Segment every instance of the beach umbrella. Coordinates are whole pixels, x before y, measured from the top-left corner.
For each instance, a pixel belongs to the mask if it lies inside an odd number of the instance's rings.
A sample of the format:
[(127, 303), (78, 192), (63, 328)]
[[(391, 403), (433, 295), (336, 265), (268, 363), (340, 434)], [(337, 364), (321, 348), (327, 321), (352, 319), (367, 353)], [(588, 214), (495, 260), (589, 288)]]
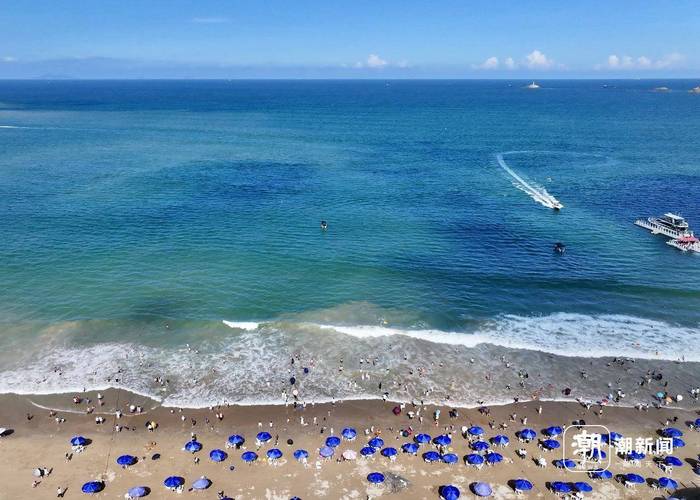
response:
[(354, 460), (357, 458), (357, 454), (355, 451), (351, 450), (346, 450), (342, 453), (342, 457), (346, 460)]
[(175, 489), (183, 486), (185, 482), (184, 478), (177, 476), (170, 476), (165, 479), (163, 485), (164, 483), (164, 486), (171, 489)]
[(368, 443), (368, 445), (376, 449), (380, 448), (384, 446), (384, 442), (381, 438), (377, 437), (373, 437), (375, 438), (370, 439)]
[(293, 456), (296, 460), (301, 461), (307, 459), (309, 455), (308, 451), (307, 451), (303, 449), (299, 449), (295, 451), (294, 450)]
[(614, 476), (613, 475), (609, 470), (603, 469), (597, 469), (595, 470), (590, 472), (589, 474), (592, 479), (606, 479), (604, 480), (610, 479)]
[(376, 449), (370, 446), (365, 446), (360, 450), (360, 454), (363, 456), (369, 456), (374, 454), (375, 452), (376, 454)]
[(618, 433), (614, 432), (610, 432), (609, 434), (605, 434), (601, 435), (601, 440), (603, 443), (607, 443), (609, 444), (614, 443), (622, 439), (624, 436)]
[(117, 464), (123, 467), (134, 465), (137, 461), (137, 458), (133, 456), (129, 455), (122, 455), (117, 458), (116, 461)]
[(127, 493), (129, 499), (130, 498), (140, 498), (145, 496), (149, 493), (149, 489), (146, 487), (140, 486), (136, 486), (138, 487), (133, 487), (129, 489)]
[(585, 482), (581, 481), (582, 482), (575, 482), (574, 484), (574, 488), (578, 491), (584, 493), (593, 491), (593, 490), (592, 486)]
[(486, 497), (492, 494), (492, 490), (489, 484), (481, 482), (475, 482), (477, 483), (472, 483), (471, 488), (474, 494), (481, 497)]
[(451, 438), (448, 435), (444, 434), (442, 435), (437, 436), (433, 439), (433, 443), (440, 446), (448, 446), (452, 442)]
[(645, 482), (644, 478), (641, 476), (637, 474), (631, 473), (629, 473), (624, 476), (625, 481), (629, 483), (636, 484), (641, 484)]
[(473, 466), (481, 465), (484, 463), (484, 459), (485, 458), (480, 455), (476, 454), (469, 454), (465, 456), (465, 461), (470, 465), (475, 465)]
[(441, 457), (442, 462), (446, 463), (447, 464), (452, 464), (456, 463), (460, 460), (459, 459), (457, 455), (452, 453), (446, 453), (448, 454), (443, 454)]
[(544, 434), (551, 437), (555, 437), (559, 435), (563, 432), (562, 428), (558, 426), (552, 426), (545, 429), (544, 428), (543, 434)]
[(670, 490), (674, 490), (678, 487), (678, 483), (674, 480), (670, 478), (666, 477), (662, 477), (658, 479), (658, 485), (662, 488), (664, 488)]
[(492, 464), (492, 465), (500, 462), (503, 460), (503, 456), (499, 453), (491, 452), (492, 453), (487, 453), (485, 456), (487, 463)]
[(416, 454), (419, 448), (418, 444), (413, 442), (409, 442), (402, 445), (402, 450), (406, 453), (412, 454)]
[(367, 475), (367, 481), (374, 484), (379, 484), (384, 482), (385, 478), (385, 476), (381, 473), (377, 472), (373, 472)]
[(606, 458), (607, 454), (603, 451), (597, 448), (594, 448), (587, 454), (588, 458), (595, 460), (601, 460)]
[(683, 465), (682, 461), (678, 458), (674, 456), (668, 456), (664, 458), (664, 463), (669, 466), (679, 467)]
[(263, 432), (258, 433), (256, 437), (257, 441), (264, 443), (268, 441), (272, 438), (271, 434), (268, 432), (263, 431)]
[(572, 489), (570, 485), (566, 483), (558, 481), (557, 481), (550, 483), (550, 487), (555, 493), (566, 494), (564, 493), (569, 493), (573, 490)]
[(268, 450), (266, 453), (267, 458), (271, 460), (276, 460), (282, 457), (284, 455), (283, 454), (280, 449), (275, 448)]
[(560, 447), (560, 443), (558, 441), (551, 439), (547, 439), (542, 442), (542, 445), (546, 448), (550, 450), (556, 449)]
[(228, 442), (231, 446), (240, 447), (245, 441), (245, 440), (242, 436), (233, 434), (235, 435), (233, 435), (229, 436), (228, 441)]
[(489, 448), (489, 444), (487, 442), (483, 441), (476, 441), (472, 443), (471, 443), (470, 447), (475, 451), (480, 452), (487, 450)]
[(352, 428), (344, 428), (341, 433), (341, 434), (346, 440), (351, 441), (355, 439), (357, 435), (356, 429)]
[(219, 449), (215, 449), (210, 452), (209, 456), (212, 461), (217, 462), (221, 462), (227, 459), (228, 456), (227, 453), (222, 450)]
[(627, 454), (627, 459), (632, 461), (636, 461), (641, 460), (645, 458), (645, 454), (634, 450)]
[(518, 435), (520, 439), (529, 440), (531, 440), (535, 438), (537, 434), (534, 430), (527, 428), (520, 430), (518, 434)]
[(388, 448), (384, 448), (381, 452), (382, 455), (388, 458), (392, 458), (396, 456), (398, 452), (395, 448), (391, 447), (386, 447)]
[(458, 488), (452, 485), (444, 485), (439, 487), (439, 494), (442, 500), (457, 500), (460, 496), (460, 492)]
[(86, 446), (87, 444), (87, 440), (85, 437), (81, 436), (75, 436), (70, 440), (70, 444), (73, 446)]
[(324, 458), (328, 458), (334, 455), (334, 448), (328, 446), (324, 446), (319, 449), (319, 455)]
[(425, 462), (435, 462), (440, 461), (441, 457), (440, 454), (434, 451), (429, 451), (424, 453), (423, 453), (422, 457)]
[(662, 429), (661, 433), (664, 437), (669, 438), (678, 438), (682, 436), (683, 432), (676, 428), (670, 427), (668, 428)]
[(505, 446), (509, 444), (509, 438), (503, 435), (497, 435), (490, 439), (491, 443), (496, 446)]
[(699, 428), (700, 428), (700, 418), (697, 418), (694, 422), (694, 427)]
[(249, 451), (245, 451), (241, 456), (241, 458), (244, 462), (251, 463), (257, 460), (258, 456), (255, 452)]
[(557, 468), (564, 468), (571, 469), (576, 467), (576, 463), (573, 461), (569, 459), (564, 459), (560, 460), (555, 460), (554, 463)]
[(680, 448), (685, 446), (685, 442), (682, 439), (678, 438), (672, 438), (672, 444), (673, 448)]
[(533, 486), (531, 482), (525, 479), (516, 479), (512, 482), (514, 490), (519, 491), (527, 491), (532, 490)]
[(203, 476), (196, 480), (195, 480), (193, 484), (192, 483), (192, 488), (196, 490), (204, 490), (210, 487), (212, 483), (209, 479), (204, 476)]
[(333, 448), (334, 448), (340, 445), (341, 441), (341, 439), (335, 436), (329, 436), (326, 440), (325, 442), (326, 446)]
[[(469, 435), (474, 436), (480, 436), (484, 434), (484, 431), (481, 427), (477, 426), (471, 426), (467, 431)], [(476, 483), (479, 484), (486, 484), (484, 483)]]
[(188, 452), (193, 453), (199, 452), (202, 448), (202, 444), (194, 440), (188, 442), (184, 445), (183, 449)]
[(431, 437), (430, 435), (421, 433), (422, 434), (418, 434), (414, 437), (414, 441), (420, 444), (425, 444), (430, 442), (431, 441)]
[(100, 481), (90, 481), (92, 482), (87, 482), (82, 486), (81, 490), (83, 493), (90, 494), (98, 493), (104, 489), (104, 483)]

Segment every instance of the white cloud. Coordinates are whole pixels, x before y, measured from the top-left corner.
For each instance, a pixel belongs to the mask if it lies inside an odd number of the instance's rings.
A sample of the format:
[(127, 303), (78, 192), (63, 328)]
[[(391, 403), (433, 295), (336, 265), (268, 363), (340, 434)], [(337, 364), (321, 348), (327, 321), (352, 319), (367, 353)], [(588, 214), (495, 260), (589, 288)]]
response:
[(486, 59), (483, 63), (476, 65), (471, 66), (475, 69), (483, 69), (488, 70), (497, 69), (499, 66), (499, 61), (497, 57), (493, 56)]
[(554, 61), (538, 50), (534, 50), (529, 54), (525, 57), (525, 63), (529, 68), (534, 69), (546, 69), (551, 67), (554, 65)]
[(191, 22), (199, 24), (219, 24), (228, 23), (229, 19), (225, 17), (217, 17), (195, 17), (191, 19)]
[[(365, 68), (380, 69), (386, 67), (389, 63), (376, 54), (370, 54), (365, 61), (356, 62), (355, 67), (358, 68)], [(407, 62), (403, 61), (404, 62), (401, 63), (405, 65), (401, 67), (409, 66)]]
[(644, 55), (634, 58), (627, 55), (620, 56), (613, 54), (609, 55), (605, 64), (596, 65), (594, 69), (601, 70), (607, 69), (622, 70), (630, 70), (637, 69), (646, 70), (670, 68), (679, 65), (685, 58), (682, 54), (676, 53), (671, 53), (657, 60), (654, 60)]
[(512, 57), (507, 57), (504, 62), (505, 67), (509, 69), (514, 69), (518, 66)]

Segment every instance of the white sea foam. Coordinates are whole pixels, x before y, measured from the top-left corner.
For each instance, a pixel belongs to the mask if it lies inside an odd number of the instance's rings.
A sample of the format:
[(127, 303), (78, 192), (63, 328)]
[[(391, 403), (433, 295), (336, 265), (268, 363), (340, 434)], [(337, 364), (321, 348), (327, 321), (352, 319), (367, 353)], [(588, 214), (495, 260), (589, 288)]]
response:
[(253, 322), (235, 322), (231, 321), (223, 320), (223, 324), (231, 328), (249, 331), (253, 331), (258, 329), (261, 323)]
[(496, 157), (499, 164), (515, 181), (514, 185), (519, 189), (528, 194), (531, 198), (547, 208), (554, 208), (557, 206), (561, 206), (561, 203), (543, 187), (538, 185), (533, 182), (529, 182), (508, 166), (504, 159), (504, 155), (509, 154), (514, 154), (519, 152), (507, 152), (503, 153), (498, 153)]

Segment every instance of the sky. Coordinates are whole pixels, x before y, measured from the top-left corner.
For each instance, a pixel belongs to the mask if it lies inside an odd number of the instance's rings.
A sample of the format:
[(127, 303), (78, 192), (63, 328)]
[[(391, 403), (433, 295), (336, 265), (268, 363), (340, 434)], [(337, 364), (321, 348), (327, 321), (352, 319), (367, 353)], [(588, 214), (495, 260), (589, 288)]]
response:
[(418, 0), (249, 0), (16, 0), (3, 2), (0, 11), (0, 78), (533, 78), (618, 78), (699, 77), (700, 71), (700, 5), (697, 0), (592, 0), (588, 1)]

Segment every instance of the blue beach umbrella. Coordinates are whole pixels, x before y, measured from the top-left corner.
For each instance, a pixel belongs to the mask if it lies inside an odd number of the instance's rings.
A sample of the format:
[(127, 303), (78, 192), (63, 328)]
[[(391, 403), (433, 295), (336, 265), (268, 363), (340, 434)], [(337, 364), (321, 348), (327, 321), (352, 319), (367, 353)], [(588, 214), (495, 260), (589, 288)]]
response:
[(460, 496), (460, 490), (456, 487), (452, 485), (444, 485), (439, 487), (438, 491), (440, 496), (442, 500), (457, 500)]
[(572, 491), (572, 487), (568, 484), (563, 482), (557, 481), (550, 483), (550, 488), (556, 493), (569, 493)]
[(452, 442), (451, 438), (448, 435), (444, 434), (442, 435), (437, 436), (433, 439), (433, 443), (440, 446), (448, 446)]
[(465, 461), (470, 465), (481, 465), (484, 463), (484, 459), (485, 458), (480, 455), (476, 454), (469, 454), (465, 456)]
[(526, 428), (519, 431), (518, 436), (520, 439), (527, 440), (531, 440), (535, 438), (537, 434), (533, 429)]
[(486, 497), (491, 495), (492, 490), (489, 484), (481, 482), (475, 482), (477, 483), (472, 483), (471, 488), (474, 494), (481, 497)]
[(555, 460), (554, 463), (557, 468), (563, 468), (572, 469), (576, 467), (576, 463), (573, 461), (569, 459), (564, 459), (560, 460)]
[(127, 493), (128, 497), (133, 498), (139, 498), (144, 497), (148, 494), (150, 490), (146, 487), (140, 486), (136, 486), (138, 487), (133, 487), (129, 489)]
[(604, 443), (610, 444), (615, 443), (620, 440), (624, 437), (623, 435), (616, 432), (610, 432), (609, 434), (605, 434), (601, 435), (601, 441)]
[(245, 441), (245, 440), (242, 436), (233, 434), (235, 435), (233, 435), (229, 436), (228, 441), (229, 444), (236, 447), (240, 447)]
[(600, 479), (607, 480), (612, 478), (613, 476), (612, 472), (606, 469), (597, 469), (590, 472), (589, 475), (592, 479)]
[(82, 486), (81, 490), (83, 493), (90, 494), (98, 493), (104, 489), (104, 483), (100, 481), (90, 481), (92, 482), (87, 482)]
[(533, 487), (532, 483), (529, 481), (525, 479), (515, 479), (512, 484), (513, 484), (513, 488), (518, 491), (530, 491)]
[(424, 453), (423, 453), (422, 457), (425, 462), (437, 462), (441, 460), (441, 458), (440, 454), (434, 451), (429, 451)]
[[(477, 426), (471, 426), (467, 431), (469, 435), (474, 436), (480, 436), (484, 434), (484, 431), (481, 427)], [(486, 484), (484, 483), (476, 483), (479, 484)]]
[(379, 484), (384, 482), (385, 478), (385, 476), (381, 473), (377, 472), (373, 472), (367, 475), (367, 481), (374, 484)]
[(222, 462), (226, 460), (228, 456), (227, 453), (222, 450), (218, 449), (215, 449), (210, 452), (209, 456), (212, 461), (217, 462)]
[(641, 476), (637, 474), (631, 473), (629, 473), (624, 476), (626, 482), (628, 482), (634, 484), (641, 484), (645, 482), (644, 478)]
[(70, 444), (73, 446), (86, 446), (87, 444), (87, 440), (85, 437), (81, 436), (75, 436), (70, 440)]
[(562, 428), (558, 426), (552, 426), (545, 429), (544, 428), (543, 434), (544, 434), (551, 437), (555, 437), (559, 435), (563, 432)]
[(664, 458), (664, 463), (668, 466), (670, 466), (679, 467), (683, 465), (683, 462), (678, 458), (674, 456), (668, 456)]
[(700, 418), (697, 418), (694, 422), (694, 426), (696, 427), (700, 427)]
[(334, 455), (334, 448), (328, 446), (324, 446), (319, 449), (319, 455), (324, 458), (328, 458)]
[(299, 449), (295, 451), (294, 451), (293, 455), (296, 460), (300, 461), (306, 459), (308, 459), (309, 455), (308, 451), (307, 451), (303, 449)]
[(334, 436), (329, 436), (326, 440), (325, 442), (326, 446), (333, 448), (334, 448), (340, 445), (341, 441), (340, 437)]
[(381, 438), (377, 437), (373, 437), (375, 438), (370, 439), (368, 443), (368, 445), (376, 449), (380, 448), (384, 446), (384, 442)]
[(547, 439), (542, 442), (542, 445), (546, 448), (550, 450), (557, 449), (560, 447), (560, 443), (558, 441), (551, 439)]
[(133, 465), (137, 462), (137, 458), (133, 456), (129, 455), (121, 455), (116, 459), (116, 463), (121, 466), (125, 467)]
[(597, 448), (594, 448), (587, 454), (588, 458), (595, 460), (601, 460), (606, 459), (607, 455), (605, 452)]
[(491, 443), (496, 446), (505, 446), (509, 444), (509, 438), (504, 435), (497, 435), (490, 439)]
[(171, 477), (167, 477), (164, 481), (164, 486), (171, 489), (175, 489), (180, 487), (184, 485), (185, 481), (184, 478), (177, 476), (169, 476)]
[(417, 453), (419, 448), (418, 444), (413, 442), (409, 442), (402, 445), (402, 450), (406, 453), (412, 454), (416, 454)]
[(672, 444), (673, 448), (678, 448), (685, 447), (685, 443), (682, 439), (678, 438), (672, 438)]
[(459, 461), (459, 457), (455, 454), (451, 453), (446, 453), (448, 454), (443, 454), (441, 457), (442, 462), (448, 464), (454, 464), (458, 462)]
[(388, 447), (383, 449), (382, 448), (381, 454), (386, 457), (389, 458), (395, 457), (398, 453), (396, 449), (392, 447)]
[(266, 453), (267, 458), (271, 460), (276, 460), (282, 457), (284, 455), (283, 454), (280, 449), (275, 448), (269, 449)]
[(263, 431), (264, 432), (259, 432), (256, 437), (257, 441), (261, 442), (262, 443), (269, 441), (272, 437), (270, 433)]
[(636, 461), (641, 460), (645, 458), (645, 454), (634, 450), (628, 453), (626, 458), (629, 460)]
[(352, 428), (344, 428), (341, 433), (341, 434), (346, 440), (351, 441), (355, 439), (357, 435), (356, 429)]
[(664, 437), (669, 438), (678, 438), (682, 436), (683, 432), (676, 428), (670, 427), (668, 428), (662, 429), (661, 433)]
[(585, 482), (581, 481), (582, 482), (575, 482), (574, 484), (574, 488), (578, 491), (584, 493), (590, 492), (594, 490), (593, 489), (592, 486)]
[(184, 445), (183, 449), (188, 452), (193, 453), (199, 452), (202, 448), (202, 444), (194, 440), (188, 442)]
[(485, 451), (489, 448), (489, 444), (485, 441), (476, 441), (470, 444), (470, 446), (472, 450), (479, 452)]
[(257, 460), (258, 456), (255, 452), (249, 451), (245, 451), (241, 456), (241, 458), (244, 462), (251, 463)]
[(192, 488), (195, 490), (203, 490), (207, 489), (211, 486), (212, 482), (207, 478), (203, 476), (203, 477), (200, 478), (194, 481), (193, 485), (192, 483)]
[(366, 446), (362, 448), (361, 447), (360, 454), (363, 456), (370, 456), (376, 453), (376, 448), (374, 448), (370, 446)]
[(670, 490), (674, 490), (678, 487), (678, 483), (674, 480), (670, 478), (666, 477), (662, 477), (658, 479), (658, 483), (661, 488), (664, 488)]
[(431, 436), (427, 434), (421, 433), (422, 434), (417, 434), (414, 438), (415, 441), (420, 444), (425, 444), (430, 442), (431, 440)]
[(492, 453), (487, 453), (485, 456), (487, 463), (492, 464), (492, 465), (500, 462), (503, 460), (503, 456), (499, 453), (491, 452)]

